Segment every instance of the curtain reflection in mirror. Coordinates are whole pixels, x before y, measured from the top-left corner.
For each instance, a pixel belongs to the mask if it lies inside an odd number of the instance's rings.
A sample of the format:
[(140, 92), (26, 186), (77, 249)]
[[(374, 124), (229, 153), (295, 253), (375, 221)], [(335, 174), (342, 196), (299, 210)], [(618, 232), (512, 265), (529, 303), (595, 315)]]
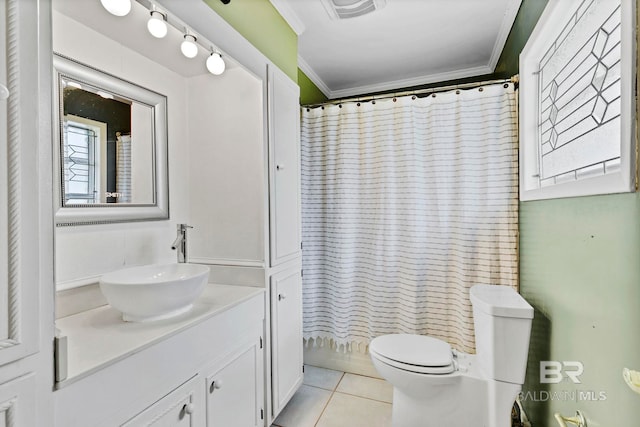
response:
[(131, 135), (124, 135), (117, 131), (116, 136), (116, 144), (117, 149), (116, 158), (117, 169), (116, 176), (117, 202), (120, 203), (126, 203), (131, 202), (131, 191), (132, 187), (131, 178)]

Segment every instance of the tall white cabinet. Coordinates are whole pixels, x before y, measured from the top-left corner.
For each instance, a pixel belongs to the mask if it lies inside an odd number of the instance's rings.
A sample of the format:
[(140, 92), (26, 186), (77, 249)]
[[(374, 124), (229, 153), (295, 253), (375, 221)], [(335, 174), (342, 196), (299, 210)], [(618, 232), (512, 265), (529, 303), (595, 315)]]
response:
[(301, 257), (300, 159), (299, 138), (299, 87), (281, 71), (274, 67), (269, 67), (268, 75), (269, 157), (270, 254), (271, 342), (271, 407), (274, 417), (279, 413), (302, 383), (303, 377)]
[(40, 1), (0, 0), (0, 195), (0, 308), (0, 425), (13, 427), (43, 425), (51, 408), (53, 312), (53, 286), (48, 274), (52, 264), (52, 235), (50, 198), (42, 196), (50, 180), (51, 165), (46, 149), (42, 152), (39, 142), (50, 138), (51, 113), (48, 81), (51, 75), (50, 54), (50, 40), (47, 35), (49, 28), (49, 4)]

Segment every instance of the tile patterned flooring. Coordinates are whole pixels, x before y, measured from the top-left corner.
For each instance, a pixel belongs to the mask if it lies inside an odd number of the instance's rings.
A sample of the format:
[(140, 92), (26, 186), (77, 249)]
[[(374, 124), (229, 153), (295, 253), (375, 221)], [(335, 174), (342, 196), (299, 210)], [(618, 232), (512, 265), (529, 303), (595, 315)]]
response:
[(303, 385), (276, 419), (272, 427), (391, 427), (391, 418), (392, 386), (384, 380), (347, 373), (306, 365)]

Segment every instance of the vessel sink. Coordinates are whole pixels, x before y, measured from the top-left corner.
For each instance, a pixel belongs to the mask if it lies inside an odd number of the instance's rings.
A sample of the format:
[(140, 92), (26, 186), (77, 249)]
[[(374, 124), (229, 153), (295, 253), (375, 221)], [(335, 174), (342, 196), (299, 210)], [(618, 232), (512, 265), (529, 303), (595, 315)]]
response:
[(103, 275), (100, 280), (100, 289), (111, 306), (122, 313), (123, 321), (144, 322), (170, 318), (188, 312), (192, 307), (194, 300), (201, 295), (208, 280), (209, 268), (203, 265), (182, 263), (151, 265), (123, 269)]

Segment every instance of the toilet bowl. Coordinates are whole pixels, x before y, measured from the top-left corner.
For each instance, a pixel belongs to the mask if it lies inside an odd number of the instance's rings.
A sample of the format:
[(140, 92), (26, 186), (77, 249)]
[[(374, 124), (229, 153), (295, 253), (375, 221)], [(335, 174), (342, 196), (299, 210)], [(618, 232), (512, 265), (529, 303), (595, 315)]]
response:
[(372, 361), (379, 374), (393, 385), (392, 427), (511, 427), (511, 408), (524, 381), (533, 309), (521, 296), (510, 287), (493, 285), (476, 285), (469, 290), (473, 310), (476, 345), (476, 354), (468, 354), (454, 350), (448, 343), (433, 337), (407, 334), (393, 334), (380, 336), (371, 341), (369, 348)]

